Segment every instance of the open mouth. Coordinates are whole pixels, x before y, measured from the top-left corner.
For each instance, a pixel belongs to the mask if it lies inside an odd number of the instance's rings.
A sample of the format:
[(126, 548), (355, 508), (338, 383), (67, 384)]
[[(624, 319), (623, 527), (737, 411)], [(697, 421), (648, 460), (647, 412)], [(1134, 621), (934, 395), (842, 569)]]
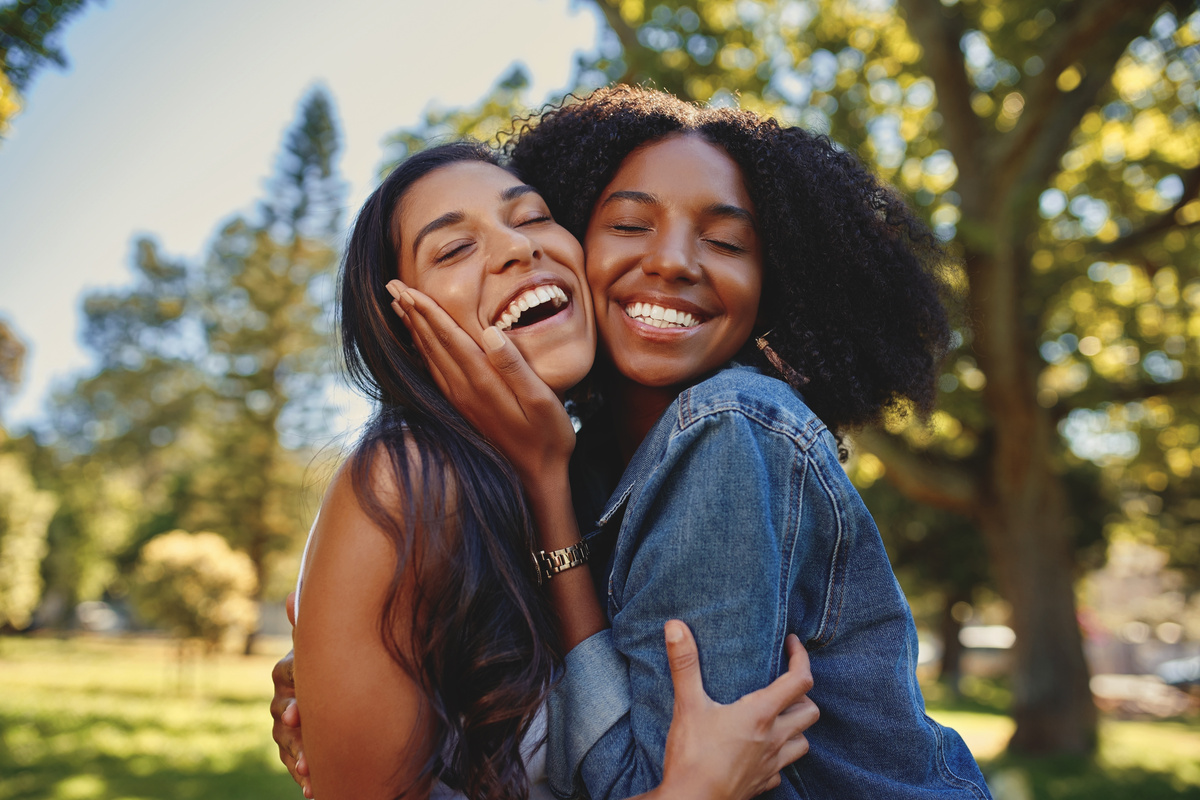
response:
[(625, 314), (636, 321), (658, 328), (690, 328), (700, 324), (701, 320), (688, 312), (655, 304), (640, 302), (635, 302), (624, 307)]
[(569, 304), (569, 296), (560, 288), (553, 285), (544, 285), (527, 289), (515, 297), (493, 323), (502, 331), (517, 330), (538, 323), (556, 315)]

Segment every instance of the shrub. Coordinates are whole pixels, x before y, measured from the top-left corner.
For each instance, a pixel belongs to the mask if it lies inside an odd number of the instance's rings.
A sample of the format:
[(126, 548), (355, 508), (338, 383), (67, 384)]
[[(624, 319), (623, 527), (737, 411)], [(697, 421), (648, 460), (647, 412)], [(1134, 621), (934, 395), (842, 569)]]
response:
[(137, 611), (144, 620), (168, 630), (179, 639), (199, 639), (210, 651), (217, 648), (225, 637), (239, 633), (245, 635), (256, 628), (258, 620), (258, 609), (252, 598), (257, 585), (254, 569), (249, 556), (231, 549), (225, 539), (214, 533), (205, 532), (193, 534), (179, 530), (154, 537), (144, 546), (131, 588), (131, 596)]

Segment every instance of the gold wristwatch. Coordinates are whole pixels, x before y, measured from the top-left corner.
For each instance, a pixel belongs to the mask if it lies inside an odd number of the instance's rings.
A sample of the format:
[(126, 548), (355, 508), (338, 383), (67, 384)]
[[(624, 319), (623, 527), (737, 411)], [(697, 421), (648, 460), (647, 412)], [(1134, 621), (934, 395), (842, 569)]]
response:
[(582, 540), (570, 546), (552, 551), (539, 550), (533, 553), (534, 560), (537, 567), (539, 583), (543, 580), (547, 580), (560, 573), (587, 563), (589, 556), (589, 549), (586, 541)]

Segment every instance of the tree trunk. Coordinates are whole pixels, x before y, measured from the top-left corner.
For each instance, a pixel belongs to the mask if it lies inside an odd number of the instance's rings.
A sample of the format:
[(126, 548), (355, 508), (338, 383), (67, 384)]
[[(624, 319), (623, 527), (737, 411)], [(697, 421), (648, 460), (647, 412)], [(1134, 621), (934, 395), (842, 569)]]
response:
[(1034, 755), (1093, 752), (1096, 744), (1097, 713), (1089, 688), (1089, 676), (1074, 608), (1071, 533), (1062, 484), (1048, 469), (1032, 469), (1018, 485), (999, 480), (994, 485), (998, 495), (978, 520), (992, 556), (998, 586), (1012, 607), (1011, 624), (1015, 632), (1012, 715), (1017, 726), (1008, 748), (1014, 752)]
[(963, 648), (959, 639), (962, 625), (952, 612), (956, 603), (969, 601), (969, 593), (959, 590), (948, 594), (942, 612), (939, 631), (943, 646), (938, 679), (949, 687), (955, 695), (959, 696), (959, 679), (961, 675), (961, 659)]
[(1053, 466), (1061, 445), (1049, 414), (1036, 404), (1036, 336), (1019, 304), (1022, 256), (1019, 233), (1003, 215), (992, 223), (998, 237), (994, 255), (967, 254), (967, 267), (972, 284), (971, 310), (975, 325), (973, 348), (987, 378), (982, 397), (993, 421), (981, 487), (986, 487), (977, 507), (977, 522), (983, 534), (1000, 594), (1012, 605), (1011, 623), (1015, 633), (1012, 714), (1017, 727), (1008, 749), (1033, 755), (1092, 752), (1096, 743), (1096, 714), (1074, 606), (1074, 532), (1064, 486)]
[[(266, 544), (262, 534), (254, 534), (247, 552), (251, 559), (257, 580), (257, 584), (252, 599), (261, 607), (265, 584), (267, 578), (266, 561)], [(247, 656), (253, 655), (253, 649), (261, 627), (256, 625), (255, 629), (247, 632), (242, 655)]]

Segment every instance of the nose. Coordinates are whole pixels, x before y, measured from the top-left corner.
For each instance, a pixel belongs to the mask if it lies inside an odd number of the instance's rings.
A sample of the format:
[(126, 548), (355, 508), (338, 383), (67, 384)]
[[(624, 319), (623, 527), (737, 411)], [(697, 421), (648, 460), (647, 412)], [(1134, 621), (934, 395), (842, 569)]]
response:
[(498, 231), (495, 248), (491, 262), (491, 271), (498, 273), (514, 266), (528, 266), (541, 257), (541, 248), (535, 241), (518, 229), (503, 227)]
[(663, 230), (660, 234), (648, 242), (649, 249), (642, 259), (642, 270), (649, 275), (656, 275), (669, 282), (696, 283), (700, 277), (700, 269), (692, 242), (684, 230)]

